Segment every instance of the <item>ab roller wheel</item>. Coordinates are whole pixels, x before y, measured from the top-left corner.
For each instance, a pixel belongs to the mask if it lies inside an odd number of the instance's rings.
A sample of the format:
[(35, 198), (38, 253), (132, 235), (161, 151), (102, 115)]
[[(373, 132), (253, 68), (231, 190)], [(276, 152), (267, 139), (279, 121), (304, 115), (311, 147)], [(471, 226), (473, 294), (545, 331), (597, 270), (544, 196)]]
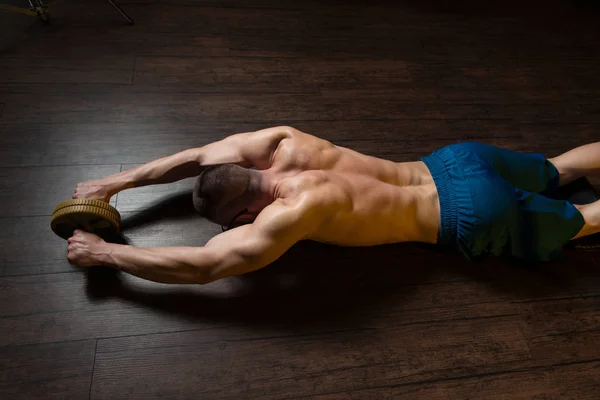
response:
[(103, 238), (112, 237), (119, 234), (120, 230), (121, 218), (119, 212), (112, 206), (104, 201), (92, 199), (73, 199), (62, 202), (55, 207), (51, 221), (51, 228), (53, 232), (64, 239), (67, 239), (72, 236), (74, 230), (79, 229), (95, 234)]

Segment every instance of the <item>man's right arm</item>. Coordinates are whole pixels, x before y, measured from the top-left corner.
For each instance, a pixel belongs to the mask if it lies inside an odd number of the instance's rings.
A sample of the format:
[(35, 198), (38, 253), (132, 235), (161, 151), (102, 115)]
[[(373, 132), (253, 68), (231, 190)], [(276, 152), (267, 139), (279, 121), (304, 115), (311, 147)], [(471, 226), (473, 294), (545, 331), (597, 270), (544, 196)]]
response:
[(204, 247), (169, 247), (139, 248), (127, 245), (107, 243), (94, 234), (78, 231), (68, 240), (68, 260), (75, 265), (84, 267), (98, 265), (110, 266), (144, 279), (162, 283), (179, 284), (204, 284), (223, 278), (244, 274), (264, 267), (275, 261), (297, 242), (308, 237), (321, 226), (330, 214), (324, 211), (317, 198), (306, 195), (302, 198), (289, 200), (278, 199), (263, 210), (253, 223), (231, 229), (214, 237)]
[(269, 168), (272, 156), (281, 140), (292, 136), (294, 129), (289, 127), (275, 127), (254, 132), (235, 134), (217, 142), (211, 143), (205, 146), (186, 150), (167, 157), (162, 158), (123, 172), (111, 175), (101, 179), (88, 181), (80, 183), (73, 194), (73, 198), (91, 198), (103, 200), (108, 202), (113, 195), (125, 189), (149, 185), (168, 183), (199, 175), (206, 166), (230, 163), (248, 167), (255, 167), (261, 169)]

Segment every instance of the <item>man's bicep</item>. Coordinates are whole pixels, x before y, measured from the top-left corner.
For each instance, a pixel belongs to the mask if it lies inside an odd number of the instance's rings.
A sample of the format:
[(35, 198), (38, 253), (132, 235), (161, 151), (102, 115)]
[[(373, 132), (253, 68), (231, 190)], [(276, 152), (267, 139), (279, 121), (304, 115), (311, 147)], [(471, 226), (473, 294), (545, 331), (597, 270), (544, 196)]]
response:
[(210, 143), (204, 146), (188, 150), (189, 158), (196, 162), (201, 166), (206, 166), (224, 164), (236, 164), (245, 167), (259, 167), (263, 166), (268, 169), (271, 154), (276, 148), (280, 140), (284, 137), (284, 133), (278, 134), (274, 131), (256, 131), (258, 132), (239, 133), (232, 135), (218, 141)]

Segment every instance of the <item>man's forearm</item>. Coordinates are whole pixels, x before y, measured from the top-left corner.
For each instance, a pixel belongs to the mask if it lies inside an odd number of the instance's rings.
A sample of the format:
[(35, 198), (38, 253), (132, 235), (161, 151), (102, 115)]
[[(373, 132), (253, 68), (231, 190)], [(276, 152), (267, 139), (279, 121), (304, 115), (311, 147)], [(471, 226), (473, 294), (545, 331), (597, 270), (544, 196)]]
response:
[(180, 284), (200, 284), (207, 283), (213, 280), (211, 273), (218, 262), (212, 251), (202, 247), (172, 247), (140, 248), (129, 246), (108, 243), (94, 256), (99, 264), (113, 267), (141, 278), (161, 283)]
[(199, 175), (203, 169), (198, 158), (199, 149), (191, 149), (166, 157), (159, 159), (126, 171), (108, 176), (103, 179), (104, 183), (108, 188), (111, 196), (123, 190), (131, 188), (149, 185), (168, 183)]
[(111, 195), (115, 194), (125, 189), (142, 186), (174, 182), (183, 179), (199, 175), (206, 166), (228, 163), (232, 163), (246, 166), (246, 162), (241, 155), (240, 149), (244, 142), (243, 135), (237, 134), (199, 148), (190, 149), (148, 163), (126, 171), (109, 176), (103, 179)]

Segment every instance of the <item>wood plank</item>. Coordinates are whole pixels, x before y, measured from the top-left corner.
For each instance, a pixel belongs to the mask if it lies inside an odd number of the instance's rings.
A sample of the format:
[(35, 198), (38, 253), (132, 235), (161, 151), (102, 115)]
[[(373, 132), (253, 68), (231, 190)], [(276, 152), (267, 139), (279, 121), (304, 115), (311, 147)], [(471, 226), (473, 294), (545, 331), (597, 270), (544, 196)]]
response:
[(363, 60), (307, 59), (303, 58), (293, 59), (259, 58), (203, 57), (174, 58), (170, 57), (137, 57), (134, 83), (138, 87), (166, 87), (171, 89), (192, 86), (200, 90), (225, 92), (230, 91), (240, 92), (259, 91), (313, 92), (323, 89), (344, 88), (357, 85), (363, 90), (382, 89), (412, 82), (404, 61)]
[[(70, 85), (30, 83), (26, 84), (10, 83), (0, 83), (0, 94), (54, 94), (58, 92), (69, 93), (108, 93), (115, 95), (138, 93), (234, 93), (238, 95), (244, 93), (317, 94), (321, 92), (350, 96), (363, 95), (407, 98), (416, 101), (432, 102), (529, 103), (564, 102), (585, 94), (594, 81), (581, 74), (571, 77), (578, 79), (579, 83), (560, 78), (568, 71), (568, 66), (556, 66), (552, 69), (543, 67), (542, 63), (555, 63), (551, 60), (538, 60), (524, 61), (518, 65), (495, 66), (489, 63), (482, 64), (477, 60), (459, 60), (452, 62), (435, 59), (412, 62), (374, 59), (356, 60), (350, 57), (322, 58), (321, 65), (313, 60), (301, 57), (287, 58), (243, 57), (168, 57), (138, 56), (136, 66), (141, 76), (132, 87), (129, 79), (125, 84), (75, 83)], [(579, 61), (580, 67), (583, 71), (596, 68), (598, 63), (590, 61)]]
[(445, 88), (476, 91), (504, 91), (529, 89), (531, 96), (554, 91), (561, 89), (585, 89), (596, 85), (596, 76), (591, 72), (597, 67), (600, 60), (542, 59), (526, 59), (506, 58), (499, 60), (487, 60), (473, 57), (450, 59), (446, 57), (432, 56), (415, 61), (388, 59), (357, 59), (350, 57), (329, 57), (317, 59), (300, 57), (286, 58), (246, 57), (178, 57), (138, 56), (136, 64), (136, 77), (135, 82), (137, 86), (152, 86), (156, 90), (163, 88), (186, 90), (186, 85), (196, 85), (198, 90), (240, 91), (281, 88), (291, 91), (320, 88), (348, 88), (356, 85), (364, 89), (379, 90), (388, 88), (409, 90), (416, 85), (429, 88), (432, 84), (439, 90)]
[(225, 120), (244, 122), (274, 121), (278, 124), (292, 124), (297, 121), (312, 120), (346, 120), (361, 119), (372, 120), (391, 119), (395, 120), (412, 119), (451, 119), (513, 120), (523, 122), (557, 122), (596, 123), (600, 121), (600, 114), (592, 103), (584, 108), (569, 101), (541, 104), (532, 104), (527, 107), (516, 103), (482, 103), (472, 102), (462, 103), (423, 99), (423, 94), (416, 91), (409, 93), (400, 91), (394, 97), (388, 96), (337, 92), (319, 95), (261, 94), (248, 94), (234, 98), (227, 94), (205, 94), (201, 96), (189, 93), (125, 93), (117, 95), (100, 93), (77, 93), (72, 95), (56, 94), (9, 94), (2, 121), (14, 123), (25, 119), (33, 123), (103, 123), (109, 120), (113, 122), (159, 122), (200, 123)]
[[(577, 18), (553, 18), (549, 14), (545, 20), (517, 15), (481, 18), (465, 13), (421, 12), (417, 9), (399, 6), (391, 8), (365, 7), (356, 9), (353, 17), (342, 14), (324, 29), (324, 14), (331, 11), (325, 7), (302, 13), (303, 19), (290, 16), (285, 20), (295, 28), (270, 37), (249, 22), (246, 35), (232, 36), (230, 43), (233, 55), (251, 54), (265, 56), (299, 55), (316, 57), (329, 55), (386, 56), (403, 54), (405, 58), (416, 59), (425, 54), (454, 58), (475, 55), (483, 59), (557, 57), (564, 58), (595, 54), (589, 42), (577, 41), (577, 34), (561, 36), (555, 28), (560, 27), (577, 31), (581, 39), (598, 37), (589, 24), (577, 24)], [(259, 15), (256, 19), (257, 26), (262, 22)], [(354, 20), (353, 29), (348, 29)], [(311, 40), (301, 40), (307, 37)]]
[[(168, 56), (229, 56), (228, 38), (224, 37), (181, 30), (167, 34), (147, 28), (139, 29), (144, 25), (139, 24), (132, 27), (125, 27), (119, 22), (107, 28), (106, 22), (94, 17), (88, 18), (86, 27), (74, 27), (73, 22), (82, 15), (76, 18), (65, 20), (55, 25), (58, 29), (54, 32), (49, 34), (44, 32), (19, 45), (10, 55), (19, 56), (33, 52), (44, 52), (43, 48), (53, 48), (57, 57), (71, 58), (84, 57), (94, 57), (99, 51), (119, 57), (129, 56), (133, 54)], [(88, 3), (83, 8), (89, 8), (95, 4), (108, 10), (112, 19), (113, 13), (112, 9), (101, 3)], [(86, 24), (85, 19), (81, 19), (82, 23)], [(149, 21), (148, 24), (152, 24), (156, 21)], [(95, 27), (91, 21), (96, 21)]]
[(13, 167), (22, 166), (96, 164), (143, 163), (190, 148), (197, 147), (222, 138), (233, 133), (235, 128), (248, 127), (242, 124), (237, 126), (230, 124), (204, 124), (200, 126), (171, 123), (154, 124), (148, 123), (118, 124), (105, 122), (94, 124), (42, 124), (36, 125), (24, 123), (0, 124), (0, 165)]
[[(329, 56), (344, 57), (354, 56), (363, 57), (382, 57), (404, 54), (410, 59), (417, 60), (424, 54), (431, 54), (441, 57), (461, 57), (476, 56), (481, 58), (500, 59), (505, 57), (518, 58), (559, 58), (593, 57), (593, 49), (583, 42), (567, 41), (558, 38), (548, 39), (542, 43), (539, 36), (521, 45), (515, 45), (514, 39), (507, 40), (506, 36), (499, 35), (500, 40), (484, 40), (473, 42), (470, 38), (475, 32), (456, 36), (456, 30), (448, 29), (446, 33), (436, 32), (435, 36), (424, 37), (420, 40), (412, 35), (414, 29), (402, 32), (395, 31), (379, 34), (378, 40), (374, 41), (370, 31), (361, 37), (336, 36), (324, 37), (311, 36), (309, 40), (304, 40), (297, 36), (284, 35), (273, 37), (262, 37), (257, 35), (235, 36), (230, 39), (231, 56), (293, 57), (325, 57)], [(439, 37), (454, 34), (457, 42), (449, 43)], [(504, 21), (506, 25), (519, 21)], [(514, 35), (526, 35), (526, 32), (518, 32)], [(593, 40), (594, 35), (583, 36)], [(397, 40), (404, 35), (405, 40)], [(479, 33), (485, 37), (484, 32)]]
[(7, 83), (16, 83), (20, 84), (33, 83), (59, 83), (63, 84), (70, 83), (78, 83), (131, 84), (133, 75), (134, 56), (108, 56), (96, 53), (95, 57), (82, 58), (78, 56), (68, 58), (40, 57), (25, 56), (15, 57), (3, 57), (0, 61), (0, 84)]
[[(593, 97), (585, 98), (588, 87), (567, 86), (561, 87), (546, 85), (540, 88), (523, 85), (504, 86), (500, 88), (489, 88), (464, 85), (460, 86), (447, 84), (433, 79), (429, 81), (423, 81), (417, 85), (408, 83), (367, 88), (367, 85), (354, 85), (343, 88), (336, 88), (319, 81), (318, 91), (315, 83), (302, 85), (304, 92), (298, 92), (298, 86), (281, 86), (265, 90), (274, 93), (295, 95), (304, 94), (317, 95), (321, 93), (331, 96), (360, 97), (366, 95), (370, 97), (394, 98), (400, 96), (405, 99), (427, 103), (433, 102), (454, 103), (499, 104), (514, 103), (518, 104), (545, 103), (555, 104), (567, 101), (589, 103), (596, 102)], [(92, 93), (99, 94), (108, 94), (114, 97), (127, 96), (135, 94), (146, 95), (150, 93), (168, 95), (175, 93), (193, 94), (198, 97), (206, 95), (219, 94), (239, 95), (255, 94), (265, 91), (261, 87), (262, 83), (259, 81), (246, 85), (235, 92), (228, 88), (233, 83), (225, 82), (212, 88), (199, 85), (169, 84), (152, 85), (108, 84), (32, 84), (0, 84), (0, 101), (8, 101), (11, 96), (19, 94), (54, 95), (58, 92), (71, 95), (76, 95)], [(242, 64), (245, 58), (238, 58)], [(372, 82), (376, 79), (364, 78)]]
[(66, 242), (51, 231), (50, 226), (50, 219), (47, 215), (38, 217), (10, 217), (0, 218), (0, 228), (2, 232), (3, 244), (0, 248), (0, 258), (2, 262), (0, 269), (0, 276), (15, 275), (23, 275), (43, 273), (52, 273), (73, 271), (73, 267), (69, 264), (66, 258)]
[(597, 70), (598, 61), (592, 59), (581, 65), (580, 61), (561, 60), (553, 61), (539, 59), (488, 61), (477, 59), (449, 60), (445, 58), (434, 58), (417, 62), (408, 62), (391, 59), (367, 59), (357, 60), (349, 57), (316, 59), (312, 58), (218, 57), (137, 57), (135, 79), (136, 91), (142, 90), (187, 92), (191, 91), (246, 92), (279, 91), (298, 93), (354, 87), (360, 92), (383, 93), (393, 96), (398, 92), (414, 92), (417, 84), (421, 93), (430, 92), (434, 98), (484, 102), (501, 98), (507, 101), (537, 102), (558, 101), (571, 97), (573, 92), (585, 91), (591, 86), (598, 86), (597, 75), (587, 72)]
[[(502, 3), (492, 2), (484, 4), (469, 0), (461, 0), (456, 2), (453, 7), (443, 6), (436, 3), (422, 3), (419, 8), (414, 9), (412, 13), (431, 13), (435, 11), (442, 13), (448, 13), (460, 11), (467, 12), (471, 15), (511, 15), (515, 14), (506, 6), (513, 5), (520, 5), (522, 15), (542, 15), (551, 14), (556, 11), (565, 11), (583, 8), (584, 4), (580, 4), (579, 7), (556, 0), (533, 0), (524, 4), (514, 0), (508, 0)], [(297, 10), (312, 9), (320, 5), (324, 7), (338, 7), (338, 2), (326, 2), (315, 0), (309, 0), (300, 3), (291, 1), (260, 0), (250, 3), (240, 0), (202, 0), (202, 6), (244, 9), (272, 9)], [(199, 3), (194, 0), (129, 0), (128, 4), (150, 4), (155, 5), (174, 4), (180, 6), (195, 5)], [(389, 7), (398, 3), (389, 1), (380, 1), (368, 7)], [(410, 9), (415, 7), (412, 2), (404, 2), (399, 5)], [(340, 8), (340, 12), (357, 9), (353, 2), (352, 7)], [(547, 9), (538, 9), (540, 4), (547, 5)]]
[(548, 335), (528, 340), (528, 345), (531, 350), (532, 356), (532, 361), (542, 364), (552, 362), (560, 363), (562, 362), (569, 363), (580, 362), (588, 360), (598, 360), (598, 355), (600, 351), (598, 348), (598, 341), (600, 338), (600, 329), (596, 328), (596, 330), (580, 332), (575, 331), (554, 335)]
[[(95, 165), (93, 166), (65, 166), (22, 168), (0, 168), (0, 182), (2, 182), (3, 190), (0, 194), (0, 204), (2, 208), (0, 212), (0, 217), (37, 216), (50, 216), (55, 206), (62, 201), (70, 199), (77, 183), (87, 180), (100, 178), (120, 171), (120, 165)], [(62, 161), (68, 164), (68, 159)], [(14, 201), (17, 197), (21, 201)]]
[(441, 268), (451, 276), (460, 276), (464, 278), (486, 283), (487, 290), (515, 302), (523, 302), (552, 299), (571, 298), (579, 296), (596, 296), (600, 294), (600, 272), (596, 266), (598, 261), (596, 256), (590, 252), (580, 252), (564, 249), (564, 259), (532, 265), (528, 263), (522, 263), (494, 258), (489, 258), (480, 263), (470, 263), (462, 264), (456, 261), (446, 263)]
[(573, 332), (584, 331), (592, 331), (600, 328), (600, 316), (597, 312), (600, 305), (600, 296), (589, 295), (591, 296), (569, 298), (571, 299), (549, 299), (545, 301), (525, 302), (521, 305), (521, 313), (524, 315), (528, 325), (527, 334), (528, 337), (536, 338), (546, 335), (556, 335)]
[(310, 396), (305, 398), (315, 400), (395, 399), (402, 398), (436, 400), (478, 398), (503, 400), (504, 399), (526, 400), (535, 399), (583, 399), (591, 400), (596, 399), (600, 384), (600, 362), (594, 362), (546, 367), (520, 371), (509, 371), (487, 375), (420, 383), (409, 385), (395, 385), (358, 391), (343, 391), (325, 394), (321, 396)]
[(600, 360), (600, 348), (597, 344), (600, 337), (600, 296), (587, 296), (582, 298), (565, 299), (541, 301), (521, 304), (521, 313), (524, 317), (523, 332), (527, 339), (532, 356), (532, 361), (541, 364), (549, 364), (570, 363), (588, 360)]
[(0, 347), (0, 397), (8, 399), (79, 399), (88, 398), (94, 360), (96, 343), (93, 339), (87, 341), (71, 342), (12, 347)]
[[(91, 308), (102, 309), (109, 307), (108, 303), (94, 305), (91, 301), (85, 301), (86, 277), (83, 270), (79, 269), (75, 272), (70, 273), (6, 277), (1, 278), (2, 292), (1, 297), (7, 304), (1, 311), (2, 318), (11, 318), (21, 316), (52, 314), (69, 311), (85, 311)], [(9, 299), (18, 296), (23, 297), (19, 303), (8, 306)], [(65, 341), (60, 339), (58, 341)]]
[[(500, 317), (483, 320), (467, 320), (385, 327), (375, 330), (341, 332), (290, 337), (274, 337), (262, 340), (231, 340), (224, 338), (210, 340), (198, 332), (189, 332), (99, 341), (95, 367), (95, 377), (92, 388), (92, 399), (123, 398), (125, 392), (134, 391), (145, 398), (160, 395), (168, 397), (254, 398), (274, 398), (307, 396), (341, 389), (360, 389), (368, 385), (402, 384), (432, 379), (447, 379), (474, 371), (489, 372), (512, 365), (517, 365), (529, 355), (514, 317)], [(144, 371), (133, 378), (126, 378), (118, 372), (125, 370)], [(160, 372), (144, 366), (162, 364)], [(220, 384), (216, 386), (209, 383), (219, 380)]]
[(522, 100), (539, 101), (553, 99), (558, 100), (560, 95), (571, 97), (573, 92), (586, 92), (589, 87), (598, 87), (600, 83), (597, 76), (591, 76), (591, 71), (598, 67), (599, 60), (591, 59), (586, 61), (566, 59), (549, 60), (545, 59), (520, 59), (484, 60), (478, 59), (448, 60), (444, 57), (430, 57), (432, 58), (406, 64), (413, 82), (419, 82), (423, 85), (431, 84), (443, 88), (454, 88), (459, 90), (488, 91), (514, 91), (522, 95)]

